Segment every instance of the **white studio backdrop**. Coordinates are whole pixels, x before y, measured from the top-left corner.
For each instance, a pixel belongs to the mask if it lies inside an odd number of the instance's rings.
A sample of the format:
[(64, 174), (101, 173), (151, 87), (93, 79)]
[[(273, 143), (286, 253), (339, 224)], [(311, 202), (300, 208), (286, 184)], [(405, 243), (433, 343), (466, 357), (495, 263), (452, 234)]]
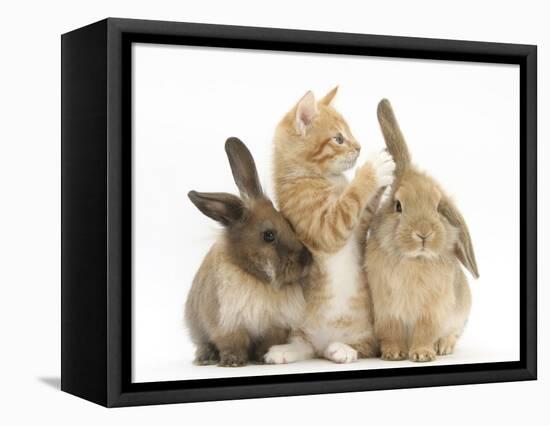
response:
[(416, 164), (433, 175), (453, 197), (469, 224), (482, 278), (476, 281), (469, 277), (474, 300), (469, 323), (454, 355), (438, 358), (434, 365), (518, 360), (519, 356), (519, 67), (510, 65), (402, 59), (139, 44), (133, 46), (133, 378), (136, 382), (395, 367), (418, 365), (411, 362), (389, 362), (370, 359), (347, 365), (336, 365), (320, 359), (284, 366), (249, 366), (237, 369), (192, 366), (194, 349), (183, 323), (183, 308), (194, 274), (221, 228), (200, 213), (187, 197), (188, 190), (236, 192), (223, 146), (227, 136), (237, 136), (245, 142), (255, 158), (264, 189), (272, 197), (271, 172), (272, 135), (280, 118), (311, 88), (318, 98), (337, 84), (340, 88), (334, 105), (343, 114), (363, 148), (357, 165), (364, 163), (369, 152), (385, 148), (376, 117), (377, 102), (385, 97), (391, 100)]

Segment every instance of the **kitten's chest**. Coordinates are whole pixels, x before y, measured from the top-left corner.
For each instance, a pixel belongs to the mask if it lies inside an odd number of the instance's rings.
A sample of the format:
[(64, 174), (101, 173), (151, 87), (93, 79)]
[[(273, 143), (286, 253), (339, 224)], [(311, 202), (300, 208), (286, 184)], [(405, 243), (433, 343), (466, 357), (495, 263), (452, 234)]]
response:
[(339, 341), (343, 342), (356, 341), (361, 334), (367, 331), (368, 322), (366, 306), (367, 299), (362, 290), (363, 286), (362, 280), (363, 276), (360, 264), (360, 251), (358, 245), (353, 241), (349, 241), (339, 252), (319, 259), (319, 267), (322, 272), (314, 292), (308, 299), (308, 314), (303, 328), (316, 350), (321, 353), (330, 342)]
[(334, 317), (350, 314), (350, 304), (352, 300), (357, 294), (362, 276), (360, 261), (360, 252), (359, 247), (354, 239), (350, 239), (341, 250), (322, 259), (322, 267), (324, 271), (325, 290), (328, 297), (327, 302), (327, 317)]
[(345, 189), (348, 184), (348, 180), (344, 174), (341, 174), (337, 175), (332, 175), (327, 177), (326, 179), (332, 184), (334, 192), (338, 194), (339, 195)]

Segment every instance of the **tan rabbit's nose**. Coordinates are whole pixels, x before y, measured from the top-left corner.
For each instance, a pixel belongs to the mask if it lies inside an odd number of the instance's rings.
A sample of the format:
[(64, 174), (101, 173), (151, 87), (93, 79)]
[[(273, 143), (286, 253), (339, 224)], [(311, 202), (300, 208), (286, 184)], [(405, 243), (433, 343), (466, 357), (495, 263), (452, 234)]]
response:
[(415, 233), (417, 237), (424, 241), (425, 240), (427, 240), (433, 233), (434, 232), (430, 232), (426, 234), (422, 234), (417, 232)]
[(432, 227), (429, 223), (425, 222), (422, 222), (416, 225), (414, 232), (413, 230), (413, 238), (420, 241), (424, 242), (428, 240), (432, 237), (434, 231), (433, 231)]

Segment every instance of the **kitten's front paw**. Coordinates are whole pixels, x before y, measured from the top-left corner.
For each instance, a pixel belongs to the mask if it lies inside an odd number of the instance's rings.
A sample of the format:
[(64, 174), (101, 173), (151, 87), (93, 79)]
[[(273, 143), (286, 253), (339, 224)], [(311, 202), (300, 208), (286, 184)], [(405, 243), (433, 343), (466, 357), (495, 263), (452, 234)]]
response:
[(367, 163), (371, 164), (375, 172), (376, 176), (377, 184), (379, 188), (391, 185), (393, 181), (394, 177), (394, 171), (396, 166), (392, 157), (386, 150), (370, 154)]
[(291, 363), (297, 361), (297, 353), (293, 350), (291, 345), (287, 344), (279, 345), (272, 346), (264, 356), (265, 363), (270, 364), (282, 364)]
[(336, 363), (350, 363), (356, 361), (358, 355), (357, 351), (348, 345), (340, 342), (333, 342), (325, 349), (324, 357)]
[(436, 358), (436, 354), (434, 350), (429, 348), (414, 348), (409, 351), (409, 360), (416, 362), (425, 362), (434, 361)]

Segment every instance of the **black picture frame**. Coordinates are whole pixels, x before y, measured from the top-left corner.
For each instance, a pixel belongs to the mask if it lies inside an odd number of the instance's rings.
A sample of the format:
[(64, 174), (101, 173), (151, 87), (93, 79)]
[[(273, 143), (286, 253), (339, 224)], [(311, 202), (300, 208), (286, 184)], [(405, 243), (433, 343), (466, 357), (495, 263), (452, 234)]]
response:
[[(534, 380), (537, 376), (537, 49), (534, 45), (509, 44), (246, 27), (109, 18), (68, 33), (62, 36), (62, 318), (62, 390), (107, 407), (373, 390), (527, 380)], [(352, 371), (143, 383), (131, 383), (131, 130), (131, 46), (134, 42), (371, 56), (517, 64), (520, 68), (520, 289), (520, 361), (506, 362)]]

